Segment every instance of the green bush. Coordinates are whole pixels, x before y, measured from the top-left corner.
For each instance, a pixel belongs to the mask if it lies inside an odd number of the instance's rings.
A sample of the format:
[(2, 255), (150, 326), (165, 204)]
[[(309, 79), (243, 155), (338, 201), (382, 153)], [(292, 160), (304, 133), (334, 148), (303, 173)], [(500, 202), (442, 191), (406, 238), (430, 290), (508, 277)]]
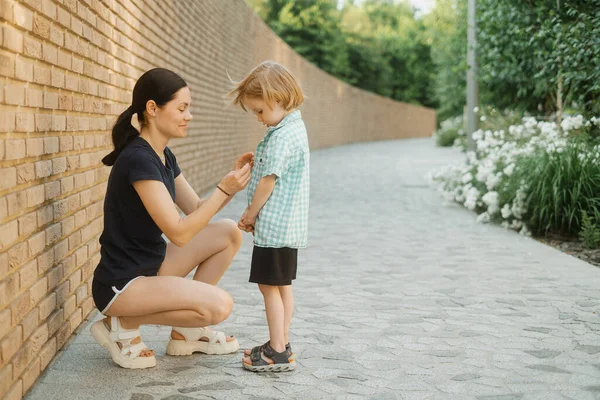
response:
[(589, 217), (587, 213), (583, 212), (582, 215), (582, 228), (579, 236), (582, 241), (587, 248), (592, 249), (597, 248), (600, 244), (600, 229), (594, 221)]
[(529, 189), (527, 198), (528, 212), (524, 219), (527, 225), (534, 234), (546, 234), (550, 232), (568, 236), (575, 237), (581, 232), (583, 222), (582, 214), (588, 214), (597, 215), (600, 211), (600, 163), (598, 159), (598, 151), (590, 151), (589, 144), (583, 139), (570, 141), (563, 151), (549, 151), (543, 148), (532, 155), (521, 157), (517, 162), (517, 169), (512, 178), (518, 182), (524, 182)]

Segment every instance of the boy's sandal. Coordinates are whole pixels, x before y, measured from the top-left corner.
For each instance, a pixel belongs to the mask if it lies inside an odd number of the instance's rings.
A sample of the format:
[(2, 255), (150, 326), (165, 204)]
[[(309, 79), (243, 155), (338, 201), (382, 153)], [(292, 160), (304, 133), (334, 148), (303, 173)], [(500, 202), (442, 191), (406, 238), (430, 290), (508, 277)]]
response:
[(171, 339), (168, 344), (166, 350), (167, 354), (176, 356), (183, 355), (190, 355), (195, 352), (201, 352), (207, 354), (227, 354), (235, 352), (240, 348), (237, 339), (227, 342), (227, 338), (223, 332), (213, 330), (207, 327), (195, 328), (172, 327), (173, 331), (178, 333), (183, 336), (186, 340)]
[(291, 351), (291, 349), (286, 349), (284, 352), (278, 353), (271, 347), (269, 342), (267, 342), (261, 351), (251, 353), (250, 358), (251, 363), (249, 364), (243, 361), (243, 367), (254, 372), (276, 372), (291, 371), (295, 369), (296, 365), (295, 360), (295, 356)]
[[(245, 349), (244, 354), (246, 356), (251, 356), (251, 354), (259, 352), (263, 352), (262, 351), (267, 344), (270, 344), (270, 340), (265, 343), (265, 344), (253, 347), (252, 349)], [(294, 353), (292, 352), (290, 343), (288, 342), (285, 346), (287, 352), (289, 350), (290, 353)]]
[(130, 343), (137, 338), (141, 338), (140, 329), (124, 329), (120, 324), (118, 317), (110, 317), (111, 324), (109, 328), (104, 319), (93, 324), (91, 328), (91, 333), (98, 343), (109, 350), (112, 359), (115, 363), (124, 368), (137, 369), (148, 368), (156, 366), (156, 359), (154, 355), (150, 356), (140, 356), (140, 353), (145, 350), (149, 350), (147, 346), (142, 342), (135, 344)]

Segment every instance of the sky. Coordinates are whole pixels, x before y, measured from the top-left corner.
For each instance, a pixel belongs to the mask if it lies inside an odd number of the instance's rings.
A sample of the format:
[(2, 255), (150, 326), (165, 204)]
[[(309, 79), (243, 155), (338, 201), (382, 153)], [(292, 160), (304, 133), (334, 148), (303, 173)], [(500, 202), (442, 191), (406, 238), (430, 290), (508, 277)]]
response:
[[(410, 3), (418, 10), (417, 15), (421, 15), (426, 14), (435, 6), (435, 0), (409, 0)], [(338, 4), (343, 5), (344, 1), (345, 0), (338, 0)], [(358, 0), (357, 3), (360, 3), (360, 0)]]

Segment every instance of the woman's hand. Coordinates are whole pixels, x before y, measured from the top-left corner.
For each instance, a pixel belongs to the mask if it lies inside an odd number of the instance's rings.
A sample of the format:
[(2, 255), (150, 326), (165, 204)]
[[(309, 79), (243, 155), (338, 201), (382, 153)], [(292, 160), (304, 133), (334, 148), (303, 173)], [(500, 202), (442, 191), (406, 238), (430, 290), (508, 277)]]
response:
[(231, 196), (237, 193), (245, 188), (249, 182), (251, 177), (251, 168), (249, 163), (247, 163), (236, 171), (232, 171), (225, 176), (219, 183), (219, 187), (226, 192)]
[(252, 152), (248, 152), (239, 157), (234, 166), (234, 170), (236, 171), (242, 168), (246, 164), (250, 164), (251, 169), (252, 168), (254, 164), (254, 155)]

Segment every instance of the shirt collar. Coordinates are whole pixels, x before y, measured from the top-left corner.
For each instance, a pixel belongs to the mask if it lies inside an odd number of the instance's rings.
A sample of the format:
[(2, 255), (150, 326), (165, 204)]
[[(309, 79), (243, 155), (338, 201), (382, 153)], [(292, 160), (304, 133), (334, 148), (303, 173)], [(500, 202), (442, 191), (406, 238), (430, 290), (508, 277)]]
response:
[(295, 110), (282, 119), (279, 124), (274, 127), (269, 128), (268, 132), (266, 133), (270, 133), (284, 126), (289, 123), (299, 119), (301, 118), (301, 114), (300, 110)]

